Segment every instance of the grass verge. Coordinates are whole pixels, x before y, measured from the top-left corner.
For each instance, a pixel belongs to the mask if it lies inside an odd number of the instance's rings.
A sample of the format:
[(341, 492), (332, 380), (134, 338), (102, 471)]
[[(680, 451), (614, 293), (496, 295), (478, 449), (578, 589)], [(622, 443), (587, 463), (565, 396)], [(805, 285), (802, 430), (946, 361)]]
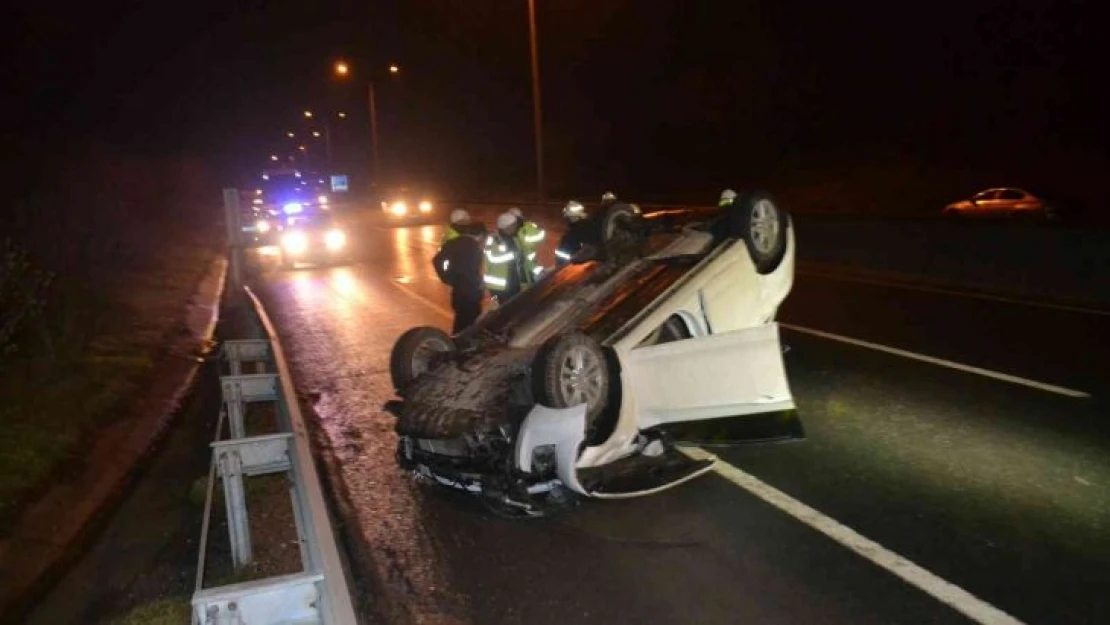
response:
[(170, 337), (181, 330), (187, 305), (215, 257), (212, 249), (191, 245), (167, 245), (167, 251), (158, 261), (117, 276), (114, 288), (94, 288), (74, 280), (59, 283), (55, 322), (51, 328), (53, 356), (49, 357), (31, 341), (18, 357), (0, 360), (0, 421), (6, 433), (0, 440), (0, 535), (7, 532), (23, 504), (51, 483), (83, 470), (84, 449), (81, 443), (94, 428), (111, 425), (126, 414), (127, 403), (154, 373), (154, 362)]

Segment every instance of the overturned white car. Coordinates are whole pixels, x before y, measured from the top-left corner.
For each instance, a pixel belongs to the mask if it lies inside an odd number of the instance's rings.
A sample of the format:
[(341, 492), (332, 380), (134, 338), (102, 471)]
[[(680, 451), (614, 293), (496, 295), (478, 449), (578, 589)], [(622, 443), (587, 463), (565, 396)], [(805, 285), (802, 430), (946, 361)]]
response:
[(693, 460), (675, 448), (679, 443), (720, 444), (802, 438), (802, 431), (785, 373), (775, 315), (794, 282), (794, 236), (790, 219), (766, 193), (750, 192), (723, 209), (667, 211), (644, 215), (632, 206), (616, 204), (598, 222), (603, 249), (589, 249), (453, 339), (434, 327), (412, 328), (397, 340), (390, 360), (394, 384), (402, 400), (396, 403), (399, 463), (431, 481), (484, 496), (498, 510), (536, 516), (574, 499), (574, 494), (604, 499), (653, 493), (709, 471), (713, 460)]

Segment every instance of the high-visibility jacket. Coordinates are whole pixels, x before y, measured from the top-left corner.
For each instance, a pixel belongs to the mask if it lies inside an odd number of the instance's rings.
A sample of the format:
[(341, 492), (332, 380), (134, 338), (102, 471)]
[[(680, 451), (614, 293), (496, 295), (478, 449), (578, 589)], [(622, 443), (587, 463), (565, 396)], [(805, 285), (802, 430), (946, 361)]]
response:
[(526, 239), (522, 227), (514, 238), (499, 232), (487, 237), (485, 250), (486, 266), (484, 281), (487, 289), (494, 293), (516, 292), (532, 285), (544, 268), (537, 263), (536, 244), (543, 239), (543, 231), (539, 229), (540, 235), (538, 240), (533, 232), (532, 238)]
[(546, 235), (545, 230), (538, 226), (535, 222), (529, 221), (524, 221), (517, 234), (517, 238), (527, 245), (536, 248), (544, 239)]
[(440, 249), (449, 241), (456, 238), (461, 234), (457, 228), (453, 224), (446, 227), (444, 233), (440, 242)]

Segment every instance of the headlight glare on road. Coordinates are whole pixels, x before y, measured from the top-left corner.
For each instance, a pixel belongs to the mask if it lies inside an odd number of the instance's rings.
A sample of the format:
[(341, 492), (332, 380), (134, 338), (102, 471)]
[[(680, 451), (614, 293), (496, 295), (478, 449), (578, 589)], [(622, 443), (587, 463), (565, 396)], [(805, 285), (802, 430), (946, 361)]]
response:
[(432, 209), (432, 203), (426, 200), (419, 203), (419, 208), (420, 212), (425, 213), (429, 213)]
[(335, 251), (344, 247), (346, 242), (346, 237), (344, 232), (338, 229), (331, 229), (325, 235), (325, 244), (328, 250)]
[(400, 201), (394, 202), (391, 206), (391, 211), (394, 215), (401, 216), (405, 215), (407, 212), (407, 206), (405, 202)]
[(286, 252), (294, 255), (302, 253), (306, 251), (308, 243), (306, 235), (302, 232), (288, 232), (282, 238), (282, 246)]

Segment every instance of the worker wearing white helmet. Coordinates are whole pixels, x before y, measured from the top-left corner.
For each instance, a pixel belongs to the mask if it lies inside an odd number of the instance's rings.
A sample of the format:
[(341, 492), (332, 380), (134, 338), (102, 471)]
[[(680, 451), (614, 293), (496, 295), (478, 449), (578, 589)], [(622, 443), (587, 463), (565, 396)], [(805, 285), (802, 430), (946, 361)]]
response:
[(731, 205), (736, 198), (737, 194), (734, 190), (730, 189), (724, 189), (721, 193), (718, 206), (722, 208)]
[(455, 315), (452, 333), (457, 334), (472, 325), (481, 313), (484, 292), (483, 253), (482, 248), (486, 230), (482, 224), (472, 224), (466, 211), (458, 208), (450, 214), (450, 223), (444, 236), (444, 243), (433, 259), (433, 265), (440, 280), (451, 287), (451, 305)]
[(571, 200), (563, 207), (563, 216), (567, 223), (567, 228), (555, 251), (556, 263), (559, 267), (566, 264), (586, 245), (598, 245), (600, 228), (596, 219), (591, 219), (584, 206), (576, 200)]
[(518, 236), (526, 243), (536, 247), (546, 236), (545, 230), (532, 221), (525, 219), (524, 215), (521, 209), (515, 206), (508, 209), (507, 213), (513, 215), (518, 221), (520, 225), (520, 231)]
[(497, 232), (487, 238), (485, 250), (486, 261), (485, 286), (495, 297), (499, 303), (503, 303), (533, 284), (543, 269), (537, 262), (537, 240), (526, 239), (524, 235), (524, 221), (511, 209), (497, 217)]
[(464, 209), (460, 208), (456, 208), (449, 214), (449, 224), (445, 229), (443, 236), (440, 243), (440, 250), (449, 241), (461, 235), (471, 224), (471, 219), (469, 213)]
[(615, 193), (611, 191), (607, 191), (602, 194), (601, 201), (601, 209), (604, 210), (610, 206), (617, 202), (618, 199)]

